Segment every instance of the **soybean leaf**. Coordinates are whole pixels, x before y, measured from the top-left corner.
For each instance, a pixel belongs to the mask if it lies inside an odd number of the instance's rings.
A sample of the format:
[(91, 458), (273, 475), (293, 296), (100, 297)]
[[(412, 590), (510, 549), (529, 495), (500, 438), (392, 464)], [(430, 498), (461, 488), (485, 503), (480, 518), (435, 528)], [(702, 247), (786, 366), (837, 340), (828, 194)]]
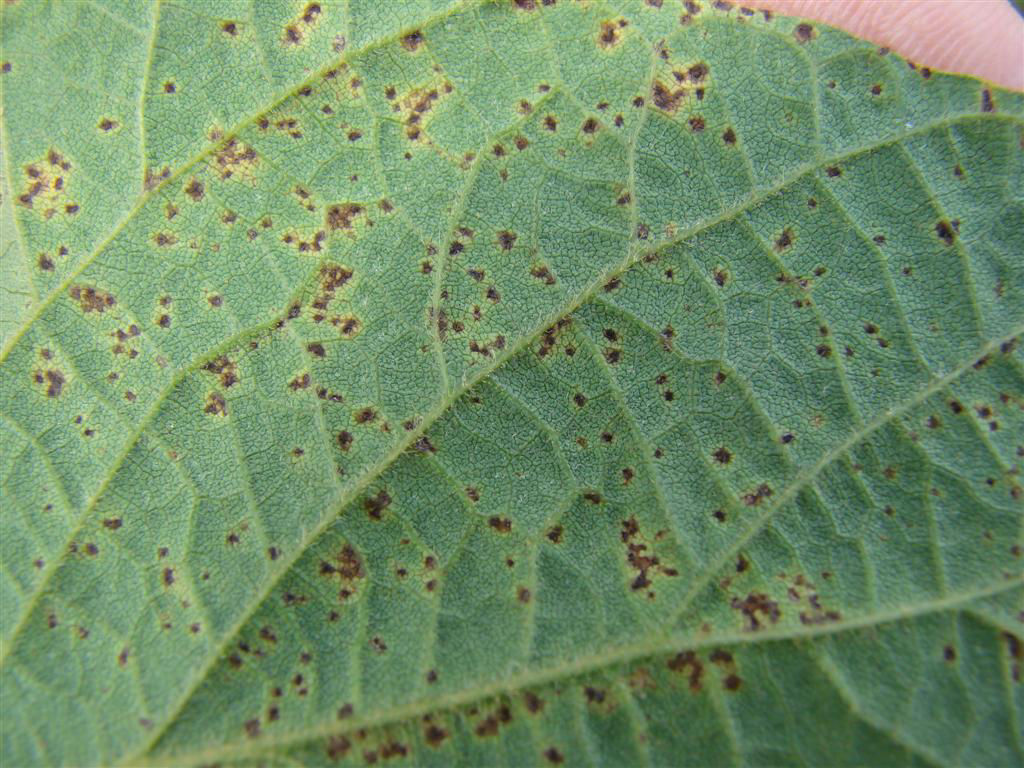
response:
[(90, 2), (4, 4), (2, 8), (1, 421), (2, 758), (6, 765), (631, 764), (1021, 764), (1021, 458), (1024, 453), (1024, 372), (1018, 339), (1024, 328), (1024, 104), (1020, 95), (915, 66), (828, 28), (720, 3), (625, 0), (621, 2)]

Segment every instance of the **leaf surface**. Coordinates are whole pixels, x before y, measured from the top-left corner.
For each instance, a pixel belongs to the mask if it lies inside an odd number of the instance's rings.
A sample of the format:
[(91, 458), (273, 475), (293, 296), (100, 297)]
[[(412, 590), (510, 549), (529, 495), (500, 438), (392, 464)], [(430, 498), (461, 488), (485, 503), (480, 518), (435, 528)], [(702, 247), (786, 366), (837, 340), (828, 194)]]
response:
[(1021, 764), (1023, 597), (1020, 458), (1024, 451), (1024, 152), (1023, 97), (915, 66), (831, 29), (717, 3), (632, 2), (350, 3), (17, 3), (3, 8), (0, 429), (3, 761), (18, 764), (678, 764)]

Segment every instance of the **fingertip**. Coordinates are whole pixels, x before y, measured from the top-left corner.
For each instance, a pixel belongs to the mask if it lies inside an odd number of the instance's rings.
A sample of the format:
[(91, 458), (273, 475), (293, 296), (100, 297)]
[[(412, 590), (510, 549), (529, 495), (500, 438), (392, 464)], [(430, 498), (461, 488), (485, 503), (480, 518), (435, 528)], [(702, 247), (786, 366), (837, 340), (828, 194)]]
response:
[(960, 0), (904, 0), (900, 2), (873, 0), (750, 0), (750, 5), (788, 15), (799, 16), (835, 26), (851, 34), (889, 48), (906, 58), (934, 69), (978, 76), (998, 85), (1017, 90), (1024, 90), (1024, 20), (1006, 0), (976, 0), (968, 4)]

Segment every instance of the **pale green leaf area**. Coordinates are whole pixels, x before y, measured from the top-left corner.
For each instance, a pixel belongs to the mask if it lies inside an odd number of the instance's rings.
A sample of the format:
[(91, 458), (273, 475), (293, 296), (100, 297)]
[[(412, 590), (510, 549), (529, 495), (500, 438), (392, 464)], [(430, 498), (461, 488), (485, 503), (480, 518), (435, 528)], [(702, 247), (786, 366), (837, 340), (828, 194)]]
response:
[(1022, 765), (1024, 351), (1024, 96), (917, 66), (826, 27), (705, 1), (181, 0), (18, 2), (2, 6), (2, 205), (0, 209), (0, 666), (0, 761), (6, 766), (631, 765)]

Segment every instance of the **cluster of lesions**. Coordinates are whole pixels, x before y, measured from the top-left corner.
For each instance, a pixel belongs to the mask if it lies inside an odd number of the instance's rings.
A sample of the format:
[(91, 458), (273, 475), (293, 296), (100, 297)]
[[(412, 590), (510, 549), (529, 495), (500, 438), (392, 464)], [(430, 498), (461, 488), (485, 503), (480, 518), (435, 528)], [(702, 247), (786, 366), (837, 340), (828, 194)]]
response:
[[(476, 157), (476, 153), (454, 156), (430, 135), (429, 127), (431, 119), (441, 105), (455, 93), (456, 87), (439, 64), (433, 64), (429, 77), (418, 83), (402, 87), (390, 81), (376, 86), (381, 88), (391, 118), (399, 121), (402, 126), (402, 134), (407, 144), (403, 157), (407, 161), (412, 159), (414, 151), (429, 150), (439, 154), (455, 167), (465, 170), (469, 168)], [(417, 32), (405, 39), (423, 39), (421, 33)], [(414, 51), (422, 44), (418, 42)]]
[(693, 694), (701, 694), (709, 684), (716, 682), (725, 693), (737, 693), (744, 687), (744, 678), (740, 675), (741, 669), (736, 657), (731, 649), (718, 647), (707, 651), (687, 650), (681, 651), (669, 657), (663, 662), (670, 675), (670, 679), (680, 678), (684, 680), (689, 691)]
[[(495, 253), (514, 252), (513, 259), (523, 255), (522, 269), (541, 285), (554, 286), (558, 281), (550, 267), (539, 256), (530, 257), (534, 249), (527, 248), (515, 249), (519, 234), (511, 229), (499, 229), (490, 237), (467, 226), (458, 226), (447, 246), (446, 266), (449, 274), (464, 274), (465, 286), (457, 286), (450, 284), (440, 290), (439, 305), (428, 310), (431, 325), (436, 329), (437, 338), (443, 343), (460, 338), (464, 339), (471, 358), (480, 361), (492, 358), (506, 348), (507, 340), (504, 334), (496, 330), (488, 319), (493, 310), (503, 303), (503, 287), (487, 264)], [(423, 261), (420, 268), (427, 274), (433, 271), (433, 262)], [(484, 248), (467, 251), (468, 246), (475, 242)], [(429, 246), (427, 250), (436, 253), (436, 247)], [(457, 306), (453, 293), (457, 293), (459, 297)]]
[(23, 178), (21, 190), (15, 197), (15, 204), (38, 214), (47, 221), (58, 215), (66, 218), (76, 216), (81, 210), (81, 204), (71, 196), (70, 187), (73, 169), (73, 164), (66, 156), (54, 148), (50, 148), (42, 158), (23, 167)]
[[(125, 387), (118, 392), (126, 403), (135, 403), (138, 399), (138, 394), (126, 380), (130, 381), (133, 363), (138, 374), (137, 360), (145, 359), (154, 362), (158, 368), (165, 369), (169, 367), (169, 361), (153, 345), (147, 350), (143, 342), (152, 342), (152, 337), (144, 331), (141, 320), (137, 320), (119, 308), (117, 297), (110, 291), (90, 283), (74, 283), (68, 289), (68, 298), (77, 306), (77, 310), (86, 316), (95, 315), (90, 324), (98, 332), (105, 328), (105, 335), (109, 338), (111, 367), (104, 377), (105, 383), (112, 387)], [(155, 303), (152, 324), (157, 329), (171, 328), (170, 295), (161, 295)], [(141, 357), (144, 351), (149, 351), (149, 356)]]
[(715, 135), (723, 147), (732, 148), (738, 145), (739, 139), (733, 126), (724, 120), (718, 124), (701, 108), (715, 86), (710, 66), (701, 59), (673, 63), (669, 46), (663, 43), (658, 46), (658, 55), (662, 62), (659, 72), (652, 80), (649, 94), (636, 96), (633, 103), (634, 107), (648, 106), (681, 122), (691, 134), (698, 136)]
[[(403, 727), (367, 728), (346, 727), (345, 721), (358, 714), (349, 702), (338, 708), (338, 731), (318, 742), (323, 755), (333, 762), (355, 759), (366, 764), (386, 763), (394, 759), (416, 759), (418, 754), (459, 750), (462, 740), (478, 741), (481, 747), (500, 748), (501, 741), (514, 733), (520, 720), (525, 720), (528, 727), (532, 720), (549, 718), (552, 708), (551, 697), (571, 696), (585, 706), (607, 712), (615, 707), (612, 689), (602, 682), (573, 684), (570, 689), (557, 691), (549, 689), (515, 691), (462, 706), (456, 709), (428, 711)], [(557, 739), (546, 737), (532, 742), (535, 762), (540, 765), (560, 765), (572, 758), (572, 750)]]
[(38, 351), (38, 362), (32, 373), (32, 380), (37, 391), (52, 399), (60, 398), (68, 381), (68, 375), (50, 347), (40, 347)]
[[(249, 624), (227, 654), (226, 674), (238, 674), (251, 667), (267, 671), (270, 681), (264, 709), (243, 723), (246, 736), (253, 739), (271, 731), (290, 706), (301, 706), (305, 698), (316, 694), (315, 649), (302, 647), (297, 651), (291, 637), (285, 637), (290, 612), (302, 610), (308, 621), (322, 621), (328, 626), (339, 624), (365, 596), (371, 584), (385, 578), (389, 573), (400, 582), (419, 578), (425, 594), (437, 593), (441, 569), (436, 555), (420, 551), (408, 537), (396, 541), (401, 555), (384, 567), (350, 540), (338, 540), (316, 557), (303, 559), (304, 567), (310, 569), (308, 575), (292, 578), (275, 592), (273, 608)], [(393, 501), (386, 487), (380, 486), (363, 495), (361, 501), (354, 505), (353, 514), (360, 506), (372, 523), (385, 524), (397, 513), (392, 511)], [(387, 634), (374, 633), (363, 638), (366, 652), (385, 657), (394, 652)], [(357, 713), (351, 701), (337, 706), (335, 715), (338, 721), (346, 721)], [(438, 683), (438, 670), (428, 669), (423, 679), (428, 686)], [(271, 547), (270, 558), (275, 559), (281, 554)], [(419, 552), (420, 561), (416, 562), (409, 550)], [(337, 752), (340, 748), (335, 740), (331, 748)]]
[(302, 254), (318, 254), (326, 249), (331, 238), (340, 236), (353, 240), (358, 239), (362, 234), (378, 225), (395, 211), (394, 205), (386, 196), (374, 201), (347, 201), (335, 202), (325, 201), (304, 185), (298, 184), (291, 189), (291, 196), (296, 204), (313, 217), (306, 229), (290, 228), (284, 230), (280, 236), (281, 242)]
[(672, 655), (646, 658), (626, 666), (616, 666), (602, 673), (591, 673), (544, 686), (515, 687), (497, 696), (480, 699), (454, 708), (429, 711), (397, 727), (368, 729), (345, 725), (357, 712), (349, 702), (337, 709), (337, 731), (317, 741), (321, 754), (333, 762), (351, 759), (369, 764), (385, 763), (394, 758), (413, 759), (446, 750), (463, 751), (467, 741), (481, 748), (500, 751), (502, 740), (513, 738), (525, 726), (535, 737), (516, 746), (537, 765), (560, 766), (588, 756), (577, 752), (581, 744), (543, 723), (559, 722), (574, 712), (595, 726), (620, 709), (629, 706), (631, 697), (641, 698), (663, 686), (674, 688), (681, 685), (693, 695), (700, 695), (711, 685), (729, 695), (736, 695), (750, 685), (744, 676), (741, 655), (723, 646), (703, 651), (681, 651)]
[[(300, 87), (291, 98), (256, 118), (253, 129), (246, 134), (266, 155), (293, 151), (287, 144), (304, 143), (320, 151), (324, 142), (330, 142), (330, 147), (366, 144), (372, 139), (363, 121), (356, 123), (349, 122), (354, 114), (365, 115), (365, 86), (363, 77), (351, 69), (348, 63), (343, 62), (329, 69), (316, 79), (308, 81)], [(259, 162), (259, 158), (246, 157), (246, 149), (250, 144), (232, 149), (242, 162), (252, 161)]]
[[(279, 40), (282, 46), (287, 50), (293, 50), (301, 48), (308, 44), (310, 38), (318, 29), (325, 20), (325, 9), (320, 2), (314, 1), (306, 4), (298, 15), (282, 28)], [(343, 37), (340, 42), (336, 38), (334, 46), (335, 52), (339, 52), (345, 45)]]

